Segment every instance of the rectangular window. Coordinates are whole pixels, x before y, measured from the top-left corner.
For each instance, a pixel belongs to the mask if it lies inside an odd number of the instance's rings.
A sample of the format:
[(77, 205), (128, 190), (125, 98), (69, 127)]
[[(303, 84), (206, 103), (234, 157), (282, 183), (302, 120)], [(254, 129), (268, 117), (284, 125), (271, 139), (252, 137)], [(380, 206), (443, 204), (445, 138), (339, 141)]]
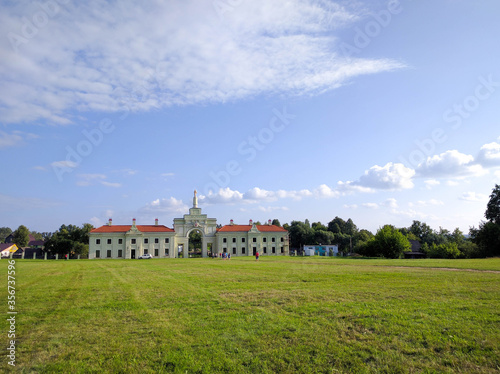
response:
[(246, 250), (245, 252), (245, 247), (242, 247), (241, 251), (242, 249), (242, 254), (245, 254)]
[(168, 244), (169, 242), (169, 238), (165, 238), (165, 243)]
[(263, 239), (264, 244), (267, 240), (267, 238), (265, 236)]
[(284, 253), (284, 249), (282, 245), (280, 248), (280, 252), (283, 254)]
[(242, 241), (242, 243), (245, 243), (245, 238), (243, 236)]
[(148, 250), (146, 247), (144, 250), (144, 254), (148, 254)]
[(263, 253), (266, 254), (267, 254), (267, 247), (263, 247)]
[(107, 258), (111, 258), (111, 250), (107, 250)]
[(96, 239), (96, 245), (100, 245), (100, 239)]
[(144, 238), (144, 244), (148, 244), (148, 238)]
[(112, 239), (107, 239), (107, 244), (110, 245), (112, 244)]
[(158, 257), (159, 255), (159, 249), (157, 248), (155, 248), (154, 252), (155, 250), (155, 257)]
[(100, 250), (96, 250), (95, 258), (96, 256), (96, 258), (100, 258)]
[(118, 239), (118, 244), (123, 244), (123, 239)]
[(131, 239), (131, 244), (136, 244), (136, 239), (134, 238), (135, 239)]
[(227, 242), (227, 238), (223, 238), (223, 243), (226, 243)]
[(120, 250), (118, 250), (118, 256), (119, 258), (123, 257), (123, 252), (120, 248)]
[(284, 238), (282, 236), (280, 239), (281, 242), (284, 242)]
[(272, 253), (275, 254), (276, 252), (276, 250), (274, 246), (272, 248)]
[(233, 247), (233, 252), (232, 250), (233, 255), (236, 255), (236, 247)]
[(165, 256), (169, 256), (169, 249), (167, 248), (165, 248)]
[(272, 239), (272, 242), (275, 242), (276, 241), (274, 236)]
[(257, 241), (255, 237), (254, 237), (252, 241), (255, 243)]
[(232, 238), (232, 242), (235, 243), (236, 243), (236, 238)]
[(159, 243), (159, 239), (157, 238), (155, 238), (155, 244), (158, 244)]

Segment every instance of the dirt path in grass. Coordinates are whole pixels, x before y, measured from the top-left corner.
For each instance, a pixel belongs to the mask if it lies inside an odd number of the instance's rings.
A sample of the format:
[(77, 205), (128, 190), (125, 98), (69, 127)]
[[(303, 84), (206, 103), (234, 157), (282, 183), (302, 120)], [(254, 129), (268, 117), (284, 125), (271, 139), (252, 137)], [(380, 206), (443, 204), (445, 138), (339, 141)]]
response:
[(427, 267), (405, 266), (396, 266), (378, 265), (374, 265), (376, 266), (394, 268), (409, 269), (407, 268), (418, 269), (427, 269), (434, 270), (455, 271), (459, 271), (476, 272), (489, 273), (500, 274), (500, 271), (491, 270), (471, 269), (450, 268), (432, 267)]
[[(459, 271), (476, 272), (487, 273), (500, 274), (500, 271), (494, 270), (473, 269), (467, 268), (455, 268), (435, 267), (413, 266), (406, 266), (376, 265), (357, 264), (355, 265), (347, 264), (343, 264), (339, 266), (364, 266), (381, 267), (399, 269), (411, 269), (432, 270), (455, 271)], [(330, 265), (327, 263), (313, 262), (304, 262), (304, 264), (309, 265), (309, 264), (314, 265)], [(286, 261), (292, 263), (297, 263), (292, 261)]]

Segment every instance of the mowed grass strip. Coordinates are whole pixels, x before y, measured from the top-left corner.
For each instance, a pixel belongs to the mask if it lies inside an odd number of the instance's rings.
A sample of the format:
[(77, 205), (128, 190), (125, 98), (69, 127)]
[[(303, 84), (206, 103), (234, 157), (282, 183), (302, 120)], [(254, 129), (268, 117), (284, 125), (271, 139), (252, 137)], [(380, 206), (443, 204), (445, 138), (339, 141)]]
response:
[[(277, 257), (263, 257), (257, 262), (253, 258), (148, 260), (16, 261), (17, 353), (16, 372), (107, 373), (333, 373), (497, 373), (500, 369), (500, 260), (379, 260)], [(7, 313), (7, 261), (1, 260), (0, 267), (5, 275), (5, 285), (0, 292)], [(1, 323), (6, 349), (8, 327), (5, 317)], [(465, 270), (434, 269), (439, 267)], [(2, 369), (8, 369), (5, 358)]]

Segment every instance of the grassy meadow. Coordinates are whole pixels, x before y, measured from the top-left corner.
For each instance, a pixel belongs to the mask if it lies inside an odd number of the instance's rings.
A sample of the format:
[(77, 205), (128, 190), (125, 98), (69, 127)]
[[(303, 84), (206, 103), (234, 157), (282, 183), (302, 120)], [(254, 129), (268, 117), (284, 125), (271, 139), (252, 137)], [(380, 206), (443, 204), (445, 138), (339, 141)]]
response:
[[(254, 258), (212, 259), (94, 260), (46, 261), (16, 260), (17, 357), (15, 368), (10, 368), (4, 353), (0, 370), (28, 373), (498, 373), (500, 369), (500, 259), (472, 260), (397, 260), (273, 257), (263, 257), (257, 262)], [(7, 260), (0, 260), (0, 267), (4, 284), (0, 291), (5, 316), (7, 316)], [(8, 345), (8, 324), (4, 316), (0, 323), (5, 349)]]

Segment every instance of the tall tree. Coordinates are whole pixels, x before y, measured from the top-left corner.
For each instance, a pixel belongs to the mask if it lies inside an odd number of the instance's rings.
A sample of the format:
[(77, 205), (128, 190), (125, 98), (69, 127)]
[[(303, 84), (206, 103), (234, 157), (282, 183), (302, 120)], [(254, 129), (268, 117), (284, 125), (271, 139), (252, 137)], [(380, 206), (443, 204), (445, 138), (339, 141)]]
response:
[(272, 225), (277, 225), (275, 226), (281, 227), (281, 225), (279, 219), (276, 219), (276, 218), (272, 220)]
[(400, 232), (394, 227), (390, 225), (386, 225), (378, 230), (376, 234), (372, 240), (372, 244), (376, 253), (380, 256), (387, 258), (398, 258), (402, 256), (403, 252), (409, 250), (411, 247), (409, 240)]
[(1, 227), (0, 230), (0, 243), (4, 243), (5, 240), (7, 236), (8, 236), (12, 233), (12, 229), (11, 229), (8, 227)]
[(486, 219), (496, 224), (500, 224), (500, 185), (496, 184), (490, 196), (490, 199), (487, 205), (487, 209), (485, 213)]
[(23, 225), (20, 225), (13, 235), (13, 241), (19, 248), (27, 246), (30, 240), (29, 235), (30, 233), (27, 227)]

